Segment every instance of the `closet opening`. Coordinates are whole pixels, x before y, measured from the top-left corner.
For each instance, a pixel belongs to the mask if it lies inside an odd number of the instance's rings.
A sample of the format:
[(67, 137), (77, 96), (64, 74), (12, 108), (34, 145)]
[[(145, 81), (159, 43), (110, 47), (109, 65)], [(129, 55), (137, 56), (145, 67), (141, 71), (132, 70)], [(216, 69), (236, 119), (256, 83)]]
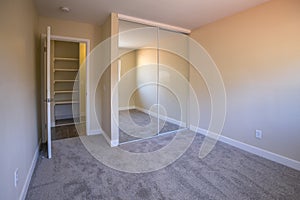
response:
[[(50, 59), (49, 81), (47, 78), (47, 71), (45, 65), (47, 61), (46, 51), (43, 57), (44, 66), (42, 71), (43, 79), (43, 88), (44, 100), (47, 90), (46, 86), (48, 81), (50, 85), (50, 102), (51, 100), (50, 108), (51, 140), (55, 140), (73, 137), (77, 137), (81, 135), (86, 135), (87, 113), (87, 107), (88, 101), (86, 100), (87, 94), (87, 57), (89, 49), (89, 40), (56, 36), (51, 35), (50, 44)], [(43, 142), (47, 141), (47, 131), (43, 130)], [(46, 109), (43, 109), (44, 123), (47, 118), (48, 114)]]
[(81, 97), (84, 92), (84, 88), (80, 88), (81, 85), (84, 85), (80, 82), (85, 82), (84, 77), (80, 76), (83, 71), (80, 66), (86, 56), (81, 52), (86, 50), (84, 50), (85, 43), (64, 41), (52, 40), (52, 50), (52, 54), (51, 55), (53, 76), (52, 83), (53, 83), (52, 92), (54, 102), (51, 109), (52, 115), (52, 140), (74, 137), (78, 136), (77, 129), (76, 131), (75, 123), (85, 123), (84, 106), (81, 105), (84, 103), (84, 98)]

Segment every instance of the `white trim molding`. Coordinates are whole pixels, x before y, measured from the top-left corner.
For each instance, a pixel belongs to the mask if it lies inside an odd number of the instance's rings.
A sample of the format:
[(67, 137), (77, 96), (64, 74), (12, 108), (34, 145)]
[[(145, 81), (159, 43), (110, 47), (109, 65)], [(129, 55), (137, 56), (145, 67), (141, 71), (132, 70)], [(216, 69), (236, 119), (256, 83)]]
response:
[[(284, 156), (265, 150), (248, 144), (238, 141), (222, 135), (219, 136), (219, 141), (220, 141), (235, 147), (248, 152), (259, 156), (267, 159), (273, 161), (300, 171), (300, 162)], [(216, 138), (217, 134), (215, 133), (210, 132), (210, 134), (208, 134), (208, 130), (204, 129), (191, 125), (190, 126), (190, 130), (203, 135), (206, 136), (211, 137), (208, 135), (213, 135), (213, 138)]]
[(39, 152), (41, 141), (39, 142), (34, 154), (29, 170), (26, 177), (25, 182), (22, 189), (19, 199), (21, 200), (25, 200), (29, 186), (34, 170), (39, 156)]
[(119, 141), (117, 140), (111, 140), (104, 131), (103, 133), (102, 131), (102, 134), (106, 140), (108, 144), (112, 147), (115, 147), (119, 145)]
[(132, 109), (136, 109), (136, 107), (134, 106), (130, 106), (126, 107), (119, 107), (119, 111), (129, 110)]
[(110, 146), (113, 147), (115, 147), (119, 145), (119, 140), (111, 140), (110, 142)]
[(181, 127), (186, 127), (186, 123), (175, 119), (173, 118), (168, 117), (149, 110), (147, 110), (143, 108), (139, 107), (135, 107), (135, 109), (136, 109), (147, 114), (151, 115), (153, 117), (157, 117), (162, 120), (165, 121), (175, 124)]
[(119, 141), (117, 140), (111, 140), (105, 132), (100, 129), (98, 130), (90, 130), (87, 135), (87, 136), (98, 135), (103, 135), (108, 144), (112, 147), (115, 147), (119, 145)]
[(164, 29), (165, 29), (182, 33), (189, 34), (191, 33), (191, 30), (184, 28), (176, 26), (174, 26), (158, 22), (147, 20), (130, 16), (125, 15), (121, 14), (118, 14), (118, 18), (121, 20), (123, 20), (138, 23), (150, 26), (158, 27)]

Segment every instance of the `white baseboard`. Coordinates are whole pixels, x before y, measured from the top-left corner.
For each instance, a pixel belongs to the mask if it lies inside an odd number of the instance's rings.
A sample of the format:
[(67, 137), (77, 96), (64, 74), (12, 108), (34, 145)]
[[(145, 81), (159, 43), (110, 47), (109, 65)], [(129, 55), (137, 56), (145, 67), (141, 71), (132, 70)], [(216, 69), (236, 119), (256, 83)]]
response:
[(115, 147), (119, 145), (119, 141), (117, 140), (111, 140), (104, 131), (103, 133), (102, 133), (107, 142), (111, 147)]
[(132, 109), (136, 109), (136, 107), (134, 106), (130, 106), (126, 107), (119, 107), (119, 111), (128, 110)]
[(38, 159), (40, 146), (41, 142), (42, 141), (40, 141), (36, 149), (32, 160), (31, 165), (27, 174), (24, 185), (23, 186), (19, 199), (21, 200), (25, 200), (28, 189), (33, 173)]
[[(259, 148), (242, 142), (235, 140), (225, 136), (220, 135), (219, 137), (219, 141), (220, 141), (235, 147), (248, 152), (262, 157), (275, 162), (279, 163), (297, 170), (300, 170), (300, 162), (278, 154)], [(196, 127), (191, 125), (189, 129), (193, 131), (209, 137), (209, 135), (207, 135), (208, 131), (208, 130)], [(218, 135), (215, 133), (210, 133), (210, 134), (214, 135)]]
[(134, 108), (140, 111), (148, 114), (154, 117), (157, 117), (162, 120), (165, 121), (175, 124), (182, 127), (186, 127), (186, 123), (175, 119), (173, 118), (168, 117), (163, 115), (159, 115), (156, 113), (149, 110), (143, 109), (145, 108), (136, 107)]
[(160, 115), (159, 118), (166, 121), (177, 125), (181, 127), (186, 127), (186, 123), (184, 122), (182, 122), (178, 120), (168, 117)]
[(119, 145), (119, 140), (111, 140), (110, 142), (110, 146), (113, 147), (115, 147)]
[(106, 140), (108, 144), (112, 147), (118, 146), (119, 145), (119, 141), (117, 140), (112, 140), (108, 137), (106, 133), (99, 129), (100, 130), (91, 130), (90, 133), (89, 131), (87, 135), (90, 136), (94, 135), (98, 135), (102, 134)]

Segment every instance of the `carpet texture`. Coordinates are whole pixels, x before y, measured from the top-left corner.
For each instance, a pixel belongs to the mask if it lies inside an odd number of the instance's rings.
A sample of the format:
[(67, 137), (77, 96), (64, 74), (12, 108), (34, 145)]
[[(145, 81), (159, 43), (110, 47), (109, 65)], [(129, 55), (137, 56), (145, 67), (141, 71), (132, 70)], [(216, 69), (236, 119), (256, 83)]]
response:
[[(167, 132), (179, 130), (184, 128), (172, 123), (171, 123), (167, 121), (159, 120), (158, 122), (158, 118), (149, 115), (136, 109), (132, 109), (128, 110), (124, 110), (119, 112), (119, 142), (122, 143), (137, 140), (143, 138), (147, 138), (155, 136), (159, 134), (165, 133)], [(159, 127), (159, 132), (158, 130)]]
[[(240, 150), (223, 143), (218, 142), (213, 150), (208, 156), (203, 159), (198, 158), (199, 149), (204, 137), (198, 134), (189, 149), (176, 161), (167, 167), (160, 170), (148, 173), (134, 174), (117, 171), (104, 165), (91, 156), (85, 148), (78, 137), (53, 141), (53, 159), (45, 159), (39, 158), (29, 187), (26, 200), (51, 200), (70, 199), (74, 200), (91, 199), (133, 200), (148, 199), (168, 199), (189, 200), (202, 199), (207, 200), (211, 199), (220, 200), (244, 200), (249, 199), (258, 200), (262, 199), (267, 200), (278, 199), (299, 200), (300, 194), (300, 172), (257, 156)], [(173, 135), (168, 135), (122, 145), (121, 146), (124, 150), (136, 152), (144, 152), (156, 150), (167, 144), (172, 139)]]

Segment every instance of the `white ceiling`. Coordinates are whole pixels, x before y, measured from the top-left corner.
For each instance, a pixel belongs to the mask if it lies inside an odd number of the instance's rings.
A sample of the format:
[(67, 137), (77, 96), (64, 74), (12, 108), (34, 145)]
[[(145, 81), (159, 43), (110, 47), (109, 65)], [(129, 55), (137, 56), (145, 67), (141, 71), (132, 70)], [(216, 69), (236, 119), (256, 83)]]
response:
[[(184, 28), (191, 29), (197, 28), (203, 25), (258, 5), (270, 0), (35, 0), (39, 14), (42, 16), (83, 22), (101, 25), (111, 12), (113, 12), (163, 23)], [(69, 7), (71, 11), (67, 14), (59, 10), (61, 6)]]

